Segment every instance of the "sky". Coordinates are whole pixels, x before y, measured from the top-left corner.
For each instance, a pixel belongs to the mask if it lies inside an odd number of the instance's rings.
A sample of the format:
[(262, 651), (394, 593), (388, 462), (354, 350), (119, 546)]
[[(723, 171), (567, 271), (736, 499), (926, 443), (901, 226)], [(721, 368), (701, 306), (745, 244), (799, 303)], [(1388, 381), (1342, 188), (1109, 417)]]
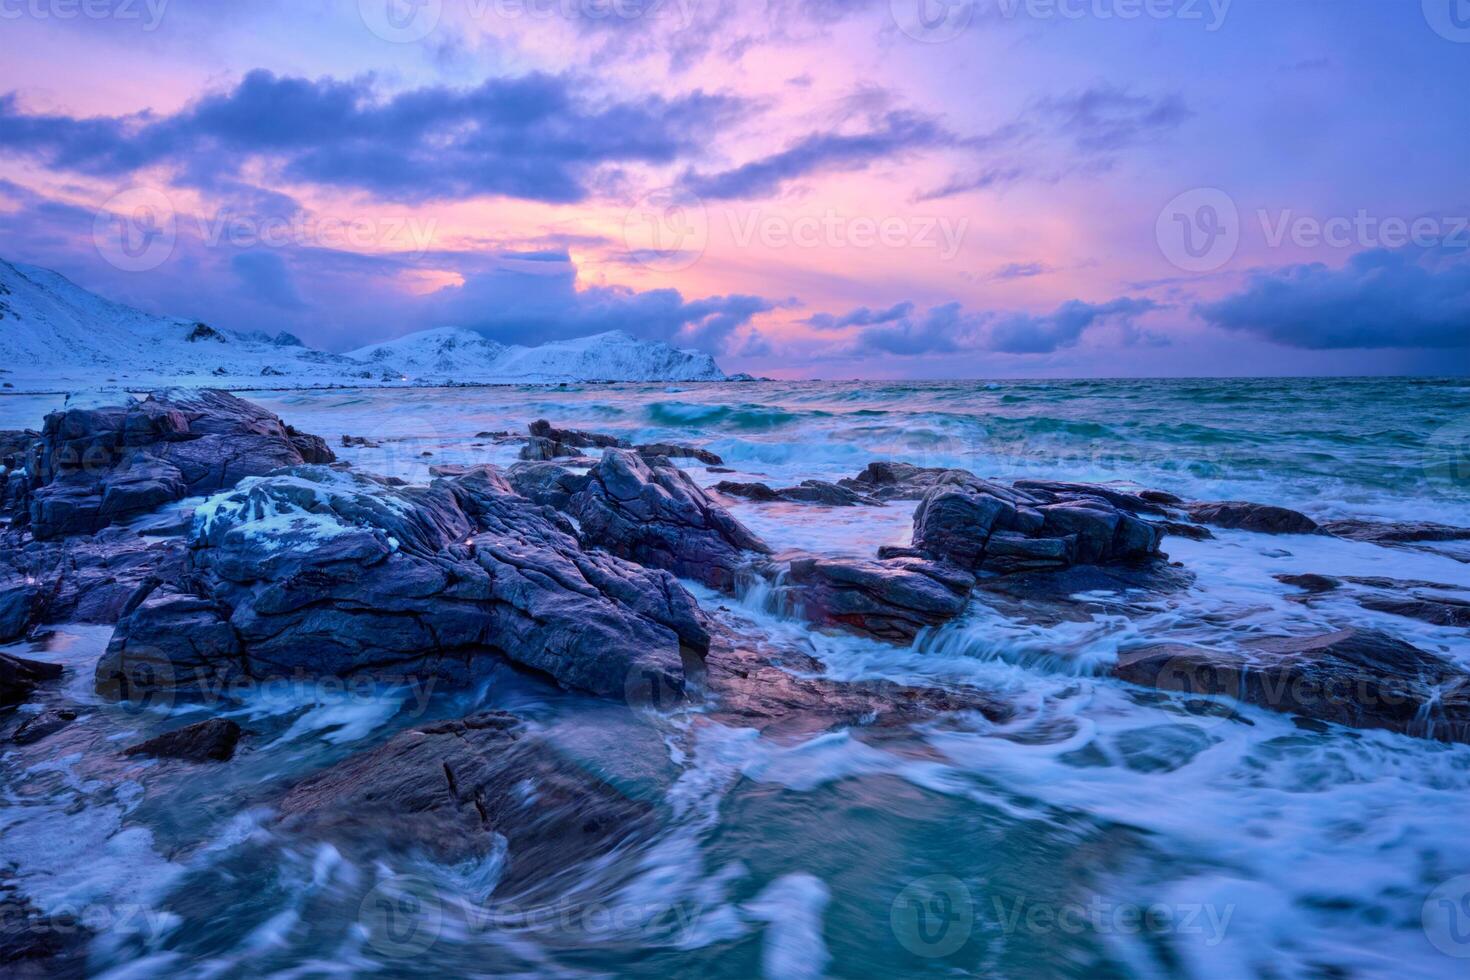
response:
[(240, 330), (289, 331), (315, 347), (344, 351), (438, 325), (469, 327), (503, 342), (532, 344), (613, 329), (714, 353), (724, 368), (785, 379), (1470, 373), (1470, 0), (67, 0), (0, 0), (0, 258), (54, 268), (87, 288), (142, 308)]

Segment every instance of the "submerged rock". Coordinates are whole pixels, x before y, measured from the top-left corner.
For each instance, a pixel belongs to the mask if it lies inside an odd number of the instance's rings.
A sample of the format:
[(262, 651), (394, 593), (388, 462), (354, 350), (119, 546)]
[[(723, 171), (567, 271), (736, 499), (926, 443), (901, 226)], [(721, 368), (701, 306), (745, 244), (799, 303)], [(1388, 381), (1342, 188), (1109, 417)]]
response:
[(1229, 696), (1259, 707), (1357, 728), (1377, 728), (1448, 742), (1470, 742), (1470, 674), (1447, 661), (1381, 632), (1351, 629), (1325, 635), (1256, 640), (1235, 653), (1180, 645), (1141, 648), (1121, 655), (1113, 675), (1132, 683), (1188, 694)]
[(530, 437), (520, 455), (524, 461), (546, 461), (566, 457), (577, 457), (582, 455), (581, 450), (589, 448), (626, 448), (628, 444), (623, 440), (615, 436), (570, 429), (558, 429), (542, 418), (530, 424), (529, 429)]
[(425, 487), (399, 487), (378, 478), (319, 467), (301, 467), (254, 479), (198, 508), (186, 578), (141, 599), (121, 622), (98, 668), (98, 689), (117, 697), (164, 683), (187, 691), (237, 677), (374, 675), (400, 677), (411, 672), (461, 681), (473, 675), (478, 657), (497, 655), (555, 678), (566, 686), (606, 696), (620, 696), (630, 672), (654, 673), (675, 690), (683, 690), (685, 657), (698, 659), (709, 643), (696, 602), (668, 575), (582, 549), (566, 519), (517, 495), (495, 468), (485, 466)]
[(176, 390), (155, 393), (142, 401), (65, 409), (48, 415), (32, 460), (32, 483), (28, 502), (31, 531), (38, 540), (93, 532), (185, 497), (207, 494), (231, 487), (244, 478), (309, 461), (328, 462), (335, 459), (323, 440), (291, 429), (268, 411), (224, 392), (205, 390)]
[(861, 494), (886, 502), (896, 500), (920, 500), (934, 486), (948, 479), (958, 479), (971, 476), (966, 471), (941, 468), (925, 468), (898, 462), (877, 461), (869, 464), (857, 477), (838, 481), (840, 485)]
[(0, 652), (0, 708), (11, 707), (26, 702), (41, 684), (59, 679), (65, 673), (62, 665), (35, 661)]
[(143, 756), (181, 760), (198, 763), (213, 761), (223, 762), (232, 759), (239, 741), (243, 734), (239, 724), (227, 719), (211, 719), (169, 732), (123, 750), (125, 756)]
[(805, 480), (798, 486), (779, 489), (773, 489), (766, 484), (723, 481), (715, 485), (713, 489), (723, 495), (743, 498), (759, 502), (771, 502), (782, 501), (844, 507), (855, 506), (882, 506), (882, 501), (860, 494), (848, 487), (819, 480)]
[(1188, 515), (1196, 522), (1223, 528), (1270, 534), (1319, 534), (1321, 530), (1317, 523), (1299, 512), (1276, 506), (1246, 502), (1230, 501), (1229, 502), (1193, 503), (1187, 506)]
[(636, 447), (637, 452), (647, 459), (655, 459), (661, 457), (669, 459), (693, 459), (707, 466), (722, 466), (724, 461), (719, 455), (701, 448), (678, 444), (658, 443), (640, 445)]
[(1338, 520), (1325, 523), (1320, 528), (1328, 534), (1357, 541), (1379, 544), (1398, 544), (1455, 541), (1470, 541), (1470, 528), (1460, 527), (1427, 522), (1404, 522), (1390, 523), (1355, 520)]
[(354, 756), (290, 789), (278, 806), (283, 829), (355, 846), (386, 847), (453, 865), (492, 854), (504, 843), (506, 867), (494, 893), (499, 896), (519, 896), (553, 880), (562, 871), (607, 855), (613, 849), (650, 833), (656, 823), (650, 805), (630, 798), (559, 754), (548, 742), (528, 732), (511, 714), (493, 713), (411, 729), (398, 735), (377, 749)]

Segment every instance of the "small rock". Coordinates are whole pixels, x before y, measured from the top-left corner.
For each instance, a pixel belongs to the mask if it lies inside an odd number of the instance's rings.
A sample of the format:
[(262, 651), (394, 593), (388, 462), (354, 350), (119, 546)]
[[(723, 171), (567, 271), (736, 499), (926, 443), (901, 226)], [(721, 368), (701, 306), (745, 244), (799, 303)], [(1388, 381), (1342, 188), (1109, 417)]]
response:
[(139, 756), (175, 759), (199, 763), (210, 761), (224, 762), (233, 758), (238, 743), (243, 733), (239, 725), (229, 719), (210, 719), (167, 733), (126, 749), (123, 754), (128, 757)]
[(1224, 528), (1269, 534), (1319, 534), (1321, 530), (1317, 523), (1299, 512), (1276, 506), (1248, 502), (1228, 501), (1230, 502), (1196, 503), (1188, 505), (1187, 510), (1191, 518), (1197, 522)]

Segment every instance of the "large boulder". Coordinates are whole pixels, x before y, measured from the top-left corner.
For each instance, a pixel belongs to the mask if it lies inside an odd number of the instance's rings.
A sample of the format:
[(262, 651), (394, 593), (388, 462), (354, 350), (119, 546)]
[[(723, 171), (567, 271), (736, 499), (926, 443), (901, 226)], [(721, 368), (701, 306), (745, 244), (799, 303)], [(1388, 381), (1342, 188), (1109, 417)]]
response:
[(351, 757), (293, 787), (277, 806), (284, 830), (332, 840), (347, 848), (366, 846), (375, 854), (385, 847), (451, 864), (484, 858), (504, 848), (505, 869), (497, 883), (496, 895), (523, 897), (525, 890), (553, 881), (561, 871), (604, 856), (625, 842), (650, 833), (656, 823), (651, 805), (630, 798), (565, 757), (509, 714), (493, 713), (406, 730), (376, 749)]
[(1189, 504), (1186, 511), (1195, 522), (1223, 528), (1277, 535), (1322, 533), (1318, 524), (1310, 518), (1300, 513), (1286, 508), (1249, 502), (1228, 501), (1224, 502), (1201, 502)]
[(1094, 493), (1092, 485), (1050, 484), (1011, 488), (952, 470), (924, 495), (914, 515), (913, 549), (923, 555), (968, 569), (1004, 574), (1065, 568), (1074, 565), (1146, 560), (1157, 556), (1164, 529), (1113, 502), (1131, 502), (1119, 495)]
[(98, 689), (121, 697), (163, 678), (186, 690), (240, 677), (428, 674), (458, 680), (472, 676), (477, 658), (497, 654), (594, 695), (620, 696), (630, 675), (653, 674), (674, 690), (683, 690), (685, 658), (699, 658), (709, 642), (695, 601), (670, 576), (582, 549), (566, 519), (515, 494), (497, 470), (486, 466), (426, 487), (399, 486), (379, 478), (320, 467), (301, 467), (253, 479), (199, 507), (191, 537), (190, 567), (186, 579), (150, 594), (123, 618), (98, 669)]
[(231, 760), (244, 731), (233, 720), (216, 718), (203, 721), (171, 731), (125, 749), (123, 755), (129, 757), (139, 756), (166, 759), (175, 759), (198, 763), (213, 761), (222, 762)]
[(1326, 635), (1255, 640), (1232, 652), (1177, 645), (1145, 647), (1120, 655), (1114, 675), (1136, 684), (1193, 695), (1225, 695), (1263, 708), (1357, 728), (1377, 728), (1448, 742), (1470, 742), (1470, 674), (1452, 663), (1388, 635), (1370, 630), (1349, 629)]
[(38, 540), (94, 532), (185, 497), (210, 494), (234, 486), (240, 479), (307, 462), (330, 462), (334, 457), (321, 439), (292, 430), (270, 412), (225, 392), (181, 389), (155, 393), (140, 402), (124, 396), (87, 402), (48, 415), (32, 456), (29, 513), (32, 532)]
[(753, 557), (770, 553), (766, 545), (714, 501), (681, 469), (656, 461), (651, 463), (633, 451), (608, 449), (590, 473), (585, 487), (571, 498), (568, 511), (578, 520), (584, 541), (642, 565), (665, 570), (721, 590), (730, 591), (749, 571)]

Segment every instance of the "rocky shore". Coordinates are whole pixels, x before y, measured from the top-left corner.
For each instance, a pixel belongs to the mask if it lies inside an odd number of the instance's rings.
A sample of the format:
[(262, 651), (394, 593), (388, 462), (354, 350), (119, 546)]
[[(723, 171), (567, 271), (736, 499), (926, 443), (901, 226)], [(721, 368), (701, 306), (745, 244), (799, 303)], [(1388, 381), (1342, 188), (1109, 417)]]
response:
[[(1091, 589), (1164, 596), (1191, 588), (1191, 576), (1162, 551), (1169, 535), (1205, 541), (1214, 531), (1337, 537), (1391, 548), (1470, 538), (1470, 528), (1318, 521), (1280, 506), (1185, 500), (1162, 491), (1031, 479), (1005, 484), (965, 471), (877, 461), (850, 479), (780, 488), (732, 481), (703, 488), (678, 461), (720, 467), (721, 457), (703, 448), (665, 443), (634, 446), (612, 436), (532, 423), (515, 465), (444, 465), (419, 486), (340, 463), (326, 441), (222, 391), (161, 391), (138, 401), (73, 405), (46, 417), (38, 431), (0, 432), (0, 644), (70, 623), (97, 623), (114, 628), (91, 685), (110, 701), (191, 700), (241, 681), (422, 677), (464, 687), (506, 663), (583, 696), (656, 712), (695, 710), (706, 719), (776, 734), (897, 725), (968, 712), (1003, 725), (1021, 709), (999, 693), (970, 688), (841, 683), (806, 652), (748, 640), (715, 620), (685, 582), (737, 599), (759, 594), (769, 609), (814, 628), (907, 645), (982, 606), (1064, 621)], [(509, 847), (504, 890), (535, 893), (568, 869), (653, 831), (654, 809), (562, 757), (528, 719), (498, 711), (418, 726), (302, 780), (274, 802), (282, 831), (310, 839), (415, 849), (452, 863)], [(1227, 648), (1141, 643), (1120, 651), (1112, 676), (1194, 706), (1206, 701), (1286, 713), (1306, 722), (1379, 730), (1446, 742), (1470, 742), (1470, 675), (1453, 661), (1381, 631), (1283, 632)], [(909, 542), (862, 555), (780, 551), (733, 516), (733, 504), (843, 508), (914, 506)], [(1302, 604), (1347, 595), (1363, 607), (1442, 626), (1470, 626), (1466, 603), (1434, 583), (1323, 575), (1285, 576)], [(229, 719), (210, 718), (125, 749), (176, 765), (235, 765), (250, 735)], [(0, 652), (0, 712), (12, 712), (58, 685), (61, 667)], [(73, 723), (78, 711), (54, 696), (21, 721), (0, 727), (0, 740), (42, 745)], [(525, 787), (534, 786), (539, 806), (526, 809)]]

